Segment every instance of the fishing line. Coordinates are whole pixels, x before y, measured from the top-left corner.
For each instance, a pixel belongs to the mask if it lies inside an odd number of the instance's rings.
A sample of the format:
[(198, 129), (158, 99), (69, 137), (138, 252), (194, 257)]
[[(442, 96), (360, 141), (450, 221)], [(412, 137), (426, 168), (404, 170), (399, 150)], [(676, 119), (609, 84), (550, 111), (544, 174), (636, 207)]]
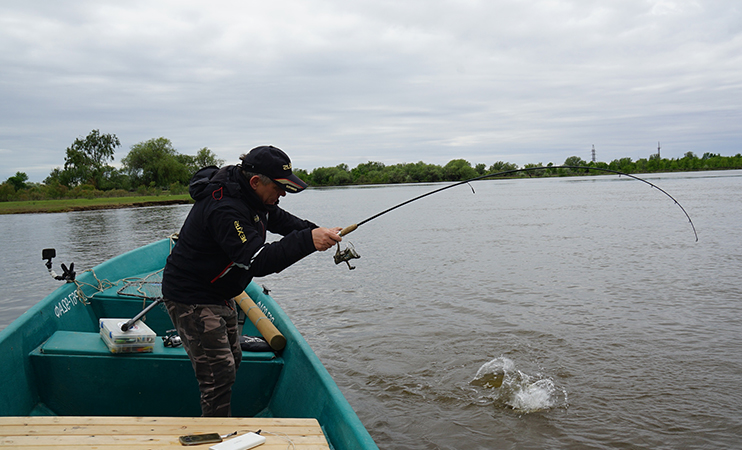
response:
[[(346, 236), (362, 225), (371, 221), (398, 208), (423, 198), (451, 188), (475, 181), (493, 177), (523, 172), (529, 173), (530, 177), (530, 172), (543, 171), (553, 169), (592, 170), (605, 172), (628, 177), (646, 184), (658, 190), (671, 199), (681, 210), (688, 220), (692, 228), (696, 242), (698, 241), (698, 237), (696, 229), (689, 215), (683, 206), (671, 195), (663, 189), (647, 180), (630, 174), (614, 170), (596, 167), (562, 165), (545, 167), (541, 166), (510, 170), (487, 174), (451, 184), (415, 197), (391, 207), (359, 222), (346, 227), (338, 234), (341, 236)], [(353, 247), (341, 251), (338, 243), (338, 247), (335, 257), (335, 263), (346, 262), (351, 270), (355, 268), (350, 265), (349, 260), (360, 257)], [(473, 186), (469, 185), (473, 193), (474, 191)]]

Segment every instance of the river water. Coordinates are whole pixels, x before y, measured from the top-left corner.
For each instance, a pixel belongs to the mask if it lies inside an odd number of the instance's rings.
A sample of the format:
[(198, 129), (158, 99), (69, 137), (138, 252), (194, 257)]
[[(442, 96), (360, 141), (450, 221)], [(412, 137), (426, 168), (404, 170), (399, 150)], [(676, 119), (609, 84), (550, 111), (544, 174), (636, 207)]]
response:
[[(360, 254), (353, 271), (332, 262), (332, 251), (314, 254), (283, 272), (256, 281), (268, 287), (319, 356), (382, 449), (490, 449), (735, 448), (742, 442), (742, 302), (742, 171), (646, 175), (646, 179), (677, 198), (693, 220), (699, 241), (683, 211), (660, 191), (636, 180), (611, 176), (483, 181), (454, 188), (417, 201), (367, 223), (345, 238)], [(48, 274), (41, 259), (41, 248), (56, 247), (55, 267), (74, 261), (79, 272), (122, 252), (178, 232), (190, 205), (101, 211), (0, 216), (2, 234), (0, 329), (59, 285)], [(282, 199), (282, 206), (299, 216), (327, 226), (345, 226), (442, 185), (421, 184), (308, 190)]]

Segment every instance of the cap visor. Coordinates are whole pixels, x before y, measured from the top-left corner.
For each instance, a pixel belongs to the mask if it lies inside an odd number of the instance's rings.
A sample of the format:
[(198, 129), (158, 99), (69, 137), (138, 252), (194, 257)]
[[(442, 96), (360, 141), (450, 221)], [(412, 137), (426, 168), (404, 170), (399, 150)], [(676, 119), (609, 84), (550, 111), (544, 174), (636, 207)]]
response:
[(305, 189), (308, 185), (295, 175), (293, 174), (286, 178), (273, 179), (273, 181), (280, 185), (286, 192), (292, 193), (296, 193), (300, 192)]

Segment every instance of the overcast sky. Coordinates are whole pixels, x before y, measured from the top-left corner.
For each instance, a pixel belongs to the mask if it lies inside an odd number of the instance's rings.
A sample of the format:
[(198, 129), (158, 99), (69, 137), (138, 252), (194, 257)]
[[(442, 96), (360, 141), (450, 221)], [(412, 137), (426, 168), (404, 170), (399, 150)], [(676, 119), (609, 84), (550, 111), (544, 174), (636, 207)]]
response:
[(742, 4), (739, 0), (697, 1), (648, 0), (450, 1), (417, 0), (185, 1), (26, 1), (0, 0), (0, 182), (20, 171), (39, 183), (64, 162), (65, 148), (94, 129), (117, 135), (123, 145), (115, 151), (117, 165), (133, 144), (164, 136), (179, 153), (192, 155), (205, 146), (230, 164), (255, 145), (273, 144), (285, 150), (300, 169), (378, 161), (388, 164), (420, 161), (442, 165), (458, 157), (473, 163), (560, 163), (573, 154), (589, 162), (593, 144), (599, 161), (647, 158), (661, 141), (663, 157), (678, 158), (691, 151), (699, 156), (708, 151), (728, 156), (742, 152)]

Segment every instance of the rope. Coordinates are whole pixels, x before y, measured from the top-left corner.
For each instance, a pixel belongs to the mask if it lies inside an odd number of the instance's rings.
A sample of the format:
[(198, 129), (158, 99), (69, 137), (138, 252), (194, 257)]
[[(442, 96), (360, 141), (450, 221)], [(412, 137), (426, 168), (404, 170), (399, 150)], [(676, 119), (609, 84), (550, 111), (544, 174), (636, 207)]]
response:
[[(95, 273), (93, 269), (87, 269), (82, 273), (88, 272), (92, 273), (93, 277), (99, 284), (96, 286), (92, 284), (79, 281), (76, 277), (73, 281), (76, 286), (76, 294), (83, 304), (87, 305), (90, 303), (87, 301), (97, 294), (113, 287), (117, 285), (121, 280), (114, 283), (106, 279), (100, 280)], [(84, 293), (83, 288), (84, 286), (88, 286), (93, 288), (95, 292), (89, 296)]]
[[(135, 290), (143, 297), (143, 306), (147, 299), (152, 299), (151, 292), (146, 292), (142, 290), (147, 284), (161, 284), (161, 274), (165, 268), (163, 268), (149, 274), (142, 278), (141, 277), (125, 278), (112, 282), (106, 279), (101, 280), (97, 275), (93, 269), (86, 269), (81, 273), (90, 272), (98, 285), (79, 281), (76, 277), (73, 281), (76, 286), (76, 294), (83, 304), (88, 305), (91, 298), (104, 291), (120, 285), (123, 283), (125, 287), (128, 283), (129, 285), (140, 284)], [(169, 240), (169, 252), (170, 254), (178, 238), (178, 233), (173, 233), (167, 237)], [(91, 287), (94, 291), (91, 295), (86, 295), (83, 289), (85, 287)], [(159, 276), (159, 280), (155, 281), (148, 281), (149, 277)], [(161, 295), (153, 296), (160, 297)]]

